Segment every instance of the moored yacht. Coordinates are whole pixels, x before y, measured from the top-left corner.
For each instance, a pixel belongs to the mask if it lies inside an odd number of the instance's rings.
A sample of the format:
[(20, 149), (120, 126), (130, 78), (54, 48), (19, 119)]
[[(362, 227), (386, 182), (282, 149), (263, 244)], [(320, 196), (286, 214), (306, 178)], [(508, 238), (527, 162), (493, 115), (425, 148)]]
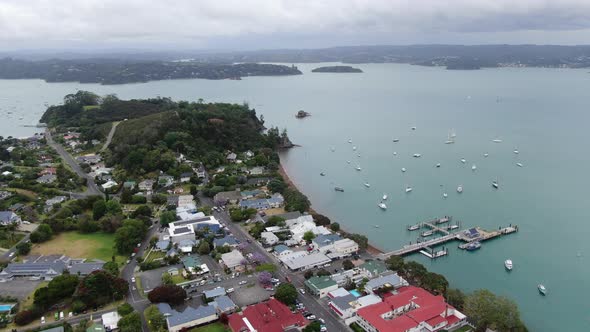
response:
[(449, 195), (445, 192), (444, 194), (443, 192), (443, 198), (447, 198), (448, 196)]
[(473, 251), (477, 250), (481, 248), (481, 243), (479, 241), (475, 241), (470, 243), (464, 248), (468, 251)]
[(417, 153), (413, 154), (413, 157), (418, 158), (422, 157), (421, 156), (421, 154)]
[(435, 166), (438, 168), (442, 167), (441, 166), (440, 162), (439, 164), (438, 162)]
[(473, 172), (474, 171), (477, 169), (477, 168), (475, 164), (473, 164), (471, 168)]
[(368, 188), (370, 187), (370, 184), (367, 182), (366, 183), (365, 181), (364, 186)]
[(544, 285), (540, 284), (539, 284), (537, 288), (541, 295), (546, 295), (547, 291)]
[(496, 143), (500, 143), (503, 141), (500, 139), (493, 139), (492, 142)]
[(499, 187), (498, 181), (496, 180), (495, 179), (492, 183), (492, 186), (496, 189), (500, 188)]
[(359, 166), (357, 166), (356, 169), (357, 171), (361, 171), (363, 169)]
[(407, 227), (408, 232), (409, 231), (412, 231), (417, 230), (421, 228), (420, 224), (415, 224), (417, 225), (412, 225)]
[(511, 271), (513, 268), (513, 264), (512, 260), (508, 259), (504, 261), (505, 268), (509, 271)]
[(414, 189), (412, 187), (408, 186), (407, 186), (405, 190), (406, 193), (408, 193), (412, 191)]
[(393, 142), (399, 142), (399, 139), (395, 138), (394, 137)]
[(388, 195), (386, 194), (385, 193), (382, 197), (382, 201), (383, 199), (384, 201), (388, 199)]
[(465, 164), (466, 163), (466, 159), (462, 158), (460, 161)]
[(523, 164), (519, 162), (515, 164), (519, 167), (523, 167)]
[(386, 204), (382, 202), (378, 204), (378, 207), (382, 209), (382, 210), (386, 210), (387, 208)]
[(402, 168), (401, 170), (402, 172), (406, 172), (406, 168)]
[(460, 193), (464, 192), (463, 191), (463, 189), (462, 185), (459, 185), (457, 188), (457, 192)]
[(483, 156), (487, 158), (489, 155), (488, 153), (484, 153), (484, 155)]

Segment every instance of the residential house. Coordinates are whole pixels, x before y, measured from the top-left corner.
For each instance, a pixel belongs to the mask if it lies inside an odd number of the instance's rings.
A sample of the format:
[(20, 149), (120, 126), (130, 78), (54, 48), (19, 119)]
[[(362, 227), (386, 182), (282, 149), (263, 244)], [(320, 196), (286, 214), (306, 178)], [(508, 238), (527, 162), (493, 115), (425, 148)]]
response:
[(258, 186), (260, 187), (261, 186), (267, 185), (270, 180), (272, 180), (272, 178), (268, 177), (259, 177), (255, 178), (249, 178), (246, 183), (247, 185)]
[(239, 307), (226, 295), (221, 295), (223, 296), (216, 297), (214, 301), (210, 303), (210, 305), (216, 308), (219, 314), (226, 313), (224, 314), (229, 314), (235, 311)]
[(245, 261), (245, 259), (241, 252), (237, 250), (232, 250), (232, 251), (228, 253), (222, 254), (221, 259), (222, 262), (225, 267), (231, 270), (241, 270), (243, 267), (243, 261)]
[(38, 173), (39, 176), (48, 175), (56, 175), (57, 173), (57, 172), (56, 168), (52, 167), (48, 167), (43, 169)]
[(151, 192), (153, 189), (154, 184), (154, 180), (150, 179), (148, 179), (141, 181), (138, 185), (138, 189), (141, 191), (147, 192)]
[(253, 167), (248, 171), (250, 175), (257, 176), (257, 175), (261, 175), (265, 173), (266, 173), (266, 168), (262, 166), (255, 166), (257, 167)]
[(237, 159), (237, 155), (235, 153), (231, 152), (226, 156), (227, 161), (231, 163), (235, 163)]
[(249, 150), (244, 153), (244, 154), (246, 158), (250, 158), (254, 157), (255, 154), (250, 150)]
[(256, 198), (262, 197), (266, 195), (266, 193), (265, 192), (261, 190), (255, 189), (256, 190), (252, 190), (242, 191), (240, 193), (241, 197), (240, 197), (242, 200)]
[(102, 269), (104, 262), (100, 261), (85, 262), (85, 259), (73, 259), (64, 255), (49, 255), (45, 256), (31, 256), (27, 257), (21, 262), (8, 264), (0, 274), (0, 280), (11, 280), (17, 278), (31, 278), (49, 281), (67, 271), (72, 274), (77, 274), (83, 276), (90, 274), (94, 271)]
[(215, 248), (216, 248), (224, 246), (228, 246), (234, 248), (235, 248), (239, 245), (239, 241), (231, 235), (227, 235), (222, 238), (217, 238), (213, 240), (214, 249)]
[[(288, 212), (280, 214), (273, 215), (281, 218), (285, 220), (285, 221), (294, 220), (295, 220), (302, 216), (301, 212), (297, 211), (292, 211), (294, 212)], [(270, 217), (273, 217), (268, 215), (263, 217), (264, 222), (266, 223)], [(310, 214), (307, 218), (311, 218), (312, 219), (308, 219), (313, 222), (313, 218)]]
[(3, 200), (12, 196), (12, 193), (7, 191), (0, 191), (0, 200)]
[(11, 211), (0, 211), (0, 225), (6, 226), (14, 223), (18, 224), (22, 222), (21, 218), (18, 215)]
[(106, 262), (99, 261), (95, 261), (97, 262), (87, 262), (71, 264), (71, 265), (68, 270), (70, 274), (73, 274), (81, 276), (86, 276), (92, 273), (92, 272), (102, 270), (105, 263)]
[(395, 273), (389, 270), (388, 270), (383, 262), (379, 261), (370, 261), (352, 269), (343, 271), (338, 273), (332, 274), (332, 279), (337, 282), (340, 287), (344, 286), (350, 282), (357, 284), (364, 279), (373, 279), (390, 274)]
[(50, 184), (56, 181), (57, 180), (57, 176), (56, 175), (48, 174), (46, 175), (40, 176), (40, 177), (36, 179), (36, 182), (43, 184)]
[(332, 298), (328, 305), (340, 318), (345, 320), (345, 323), (350, 324), (350, 322), (346, 319), (353, 317), (353, 320), (357, 320), (355, 316), (357, 311), (364, 307), (378, 303), (379, 303), (383, 300), (378, 296), (372, 294), (360, 297), (355, 296), (342, 288), (338, 290), (343, 290), (345, 294), (343, 295), (332, 297), (335, 292), (329, 292), (328, 297)]
[(52, 210), (54, 206), (54, 205), (63, 203), (64, 202), (68, 199), (66, 196), (56, 196), (52, 198), (45, 201), (45, 211), (48, 212)]
[(193, 247), (195, 247), (197, 242), (195, 240), (189, 239), (184, 239), (180, 241), (179, 241), (177, 245), (178, 245), (178, 249), (183, 253), (191, 253), (193, 249)]
[(376, 278), (383, 275), (391, 273), (391, 272), (383, 261), (375, 260), (369, 260), (371, 261), (366, 261), (362, 264), (355, 268), (359, 270), (364, 274), (370, 279)]
[(445, 299), (441, 296), (435, 296), (431, 294), (424, 289), (412, 286), (407, 286), (399, 289), (397, 293), (391, 296), (385, 297), (382, 302), (367, 306), (357, 311), (357, 324), (364, 330), (368, 332), (403, 331), (411, 332), (434, 331), (448, 330), (451, 331), (467, 324), (467, 317), (462, 313), (445, 302)]
[(279, 239), (274, 233), (270, 232), (262, 232), (260, 235), (262, 244), (266, 245), (267, 246), (272, 246), (276, 245), (279, 241)]
[(404, 286), (408, 285), (407, 281), (401, 277), (396, 273), (392, 273), (394, 274), (385, 275), (368, 281), (365, 286), (365, 291), (368, 293), (374, 293), (381, 289), (385, 289), (394, 290)]
[(103, 326), (104, 326), (106, 330), (110, 331), (118, 329), (118, 322), (121, 318), (117, 312), (113, 311), (114, 312), (109, 312), (102, 315), (101, 317)]
[(200, 230), (208, 229), (208, 233), (216, 233), (222, 228), (218, 220), (213, 216), (206, 216), (189, 220), (185, 220), (173, 222), (168, 225), (168, 230), (171, 240), (176, 243), (183, 239), (195, 239), (195, 233)]
[(224, 191), (226, 192), (221, 192), (217, 193), (214, 197), (214, 204), (219, 206), (220, 205), (232, 204), (236, 204), (240, 201), (241, 197), (241, 195), (239, 191)]
[(128, 180), (123, 183), (123, 188), (130, 190), (133, 190), (136, 186), (136, 182), (132, 180)]
[(167, 251), (170, 245), (170, 241), (166, 240), (162, 240), (155, 243), (154, 250), (159, 251)]
[(190, 182), (190, 180), (193, 175), (193, 173), (191, 172), (185, 172), (181, 174), (180, 175), (180, 181), (181, 183), (185, 183)]
[(187, 207), (195, 204), (194, 199), (192, 195), (180, 195), (179, 194), (178, 199), (177, 207)]
[(206, 170), (203, 164), (201, 163), (197, 169), (196, 168), (196, 173), (197, 177), (201, 179), (206, 178)]
[(342, 238), (336, 234), (320, 234), (313, 239), (312, 244), (315, 249), (331, 258), (338, 258), (347, 257), (352, 255), (358, 252), (359, 248), (358, 244), (354, 241), (350, 239), (346, 238)]
[(199, 256), (187, 255), (189, 256), (184, 256), (180, 259), (183, 265), (185, 270), (188, 274), (194, 274), (201, 275), (209, 272), (209, 269), (207, 265), (202, 263), (198, 257)]
[(269, 198), (254, 199), (244, 200), (240, 201), (239, 206), (244, 209), (253, 208), (259, 210), (264, 210), (274, 208), (279, 208), (284, 204), (284, 200), (283, 196), (279, 193), (275, 193)]
[(233, 332), (255, 331), (262, 332), (281, 332), (289, 330), (294, 327), (300, 329), (306, 326), (308, 322), (300, 312), (292, 313), (289, 307), (274, 298), (272, 298), (265, 302), (252, 305), (245, 308), (241, 312), (233, 314), (229, 316), (229, 326)]
[(218, 297), (226, 295), (226, 291), (225, 288), (221, 287), (217, 287), (210, 290), (203, 291), (203, 295), (204, 295), (206, 299), (214, 299)]
[(195, 308), (188, 306), (182, 311), (177, 311), (171, 308), (169, 304), (165, 303), (158, 303), (157, 306), (159, 310), (163, 315), (166, 321), (169, 332), (177, 332), (187, 330), (192, 327), (212, 322), (218, 319), (218, 315), (214, 306), (200, 306)]
[(168, 187), (173, 185), (174, 183), (174, 177), (164, 174), (165, 175), (160, 175), (158, 178), (158, 185), (162, 187)]
[(328, 276), (313, 276), (304, 282), (305, 287), (309, 290), (310, 293), (321, 298), (325, 297), (328, 293), (337, 289), (338, 289), (338, 284), (334, 281)]
[(284, 257), (292, 253), (294, 252), (290, 249), (290, 248), (285, 245), (278, 245), (274, 247), (274, 252), (277, 257)]
[(118, 186), (118, 184), (117, 182), (113, 180), (110, 180), (100, 186), (105, 190), (109, 190), (110, 189)]
[(316, 268), (331, 262), (331, 259), (327, 256), (321, 253), (316, 253), (308, 254), (304, 252), (300, 254), (302, 252), (294, 252), (290, 255), (288, 255), (279, 258), (283, 264), (293, 271), (302, 271), (313, 268)]

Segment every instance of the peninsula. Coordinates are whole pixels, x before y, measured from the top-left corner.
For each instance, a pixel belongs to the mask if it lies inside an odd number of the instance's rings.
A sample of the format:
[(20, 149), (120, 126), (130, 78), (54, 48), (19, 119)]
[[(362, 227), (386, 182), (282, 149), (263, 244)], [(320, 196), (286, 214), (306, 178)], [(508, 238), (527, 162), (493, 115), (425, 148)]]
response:
[(325, 66), (323, 67), (319, 67), (312, 70), (312, 72), (317, 73), (360, 73), (364, 72), (360, 69), (349, 66)]

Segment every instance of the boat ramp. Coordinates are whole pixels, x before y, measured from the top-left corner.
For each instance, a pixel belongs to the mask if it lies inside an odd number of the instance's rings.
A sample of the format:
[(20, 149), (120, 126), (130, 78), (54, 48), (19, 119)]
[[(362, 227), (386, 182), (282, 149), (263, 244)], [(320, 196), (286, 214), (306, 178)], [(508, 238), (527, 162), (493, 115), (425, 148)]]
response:
[(477, 241), (481, 242), (519, 231), (517, 225), (511, 225), (507, 227), (499, 227), (498, 230), (490, 231), (485, 230), (480, 227), (476, 227), (464, 230), (453, 232), (452, 229), (459, 229), (458, 225), (454, 225), (442, 226), (452, 221), (452, 217), (444, 217), (429, 221), (420, 223), (413, 226), (408, 226), (408, 230), (418, 230), (423, 228), (427, 228), (434, 233), (442, 236), (426, 240), (419, 241), (416, 243), (411, 243), (402, 247), (402, 248), (381, 254), (379, 258), (384, 260), (391, 256), (402, 256), (418, 252), (420, 252), (426, 256), (434, 259), (448, 254), (448, 249), (438, 251), (434, 251), (433, 247), (452, 241), (458, 240), (464, 243), (458, 246), (461, 249), (465, 249), (469, 243)]

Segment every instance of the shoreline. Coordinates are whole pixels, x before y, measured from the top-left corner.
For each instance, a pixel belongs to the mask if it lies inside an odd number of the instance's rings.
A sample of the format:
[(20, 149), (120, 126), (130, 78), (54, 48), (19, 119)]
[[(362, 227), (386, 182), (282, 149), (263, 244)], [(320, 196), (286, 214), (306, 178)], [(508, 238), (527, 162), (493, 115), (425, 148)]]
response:
[[(284, 167), (282, 157), (280, 161), (278, 172), (284, 180), (288, 187), (293, 188), (303, 193), (298, 187), (292, 180), (289, 176)], [(368, 237), (368, 244), (366, 252), (374, 256), (379, 255), (385, 253), (384, 251), (370, 243), (370, 239)], [(313, 214), (319, 214), (313, 207), (313, 203), (310, 199), (311, 206), (310, 204), (309, 212)], [(350, 233), (341, 223), (340, 227), (341, 231)], [(333, 223), (334, 221), (328, 216)], [(280, 153), (279, 156), (280, 158)]]

